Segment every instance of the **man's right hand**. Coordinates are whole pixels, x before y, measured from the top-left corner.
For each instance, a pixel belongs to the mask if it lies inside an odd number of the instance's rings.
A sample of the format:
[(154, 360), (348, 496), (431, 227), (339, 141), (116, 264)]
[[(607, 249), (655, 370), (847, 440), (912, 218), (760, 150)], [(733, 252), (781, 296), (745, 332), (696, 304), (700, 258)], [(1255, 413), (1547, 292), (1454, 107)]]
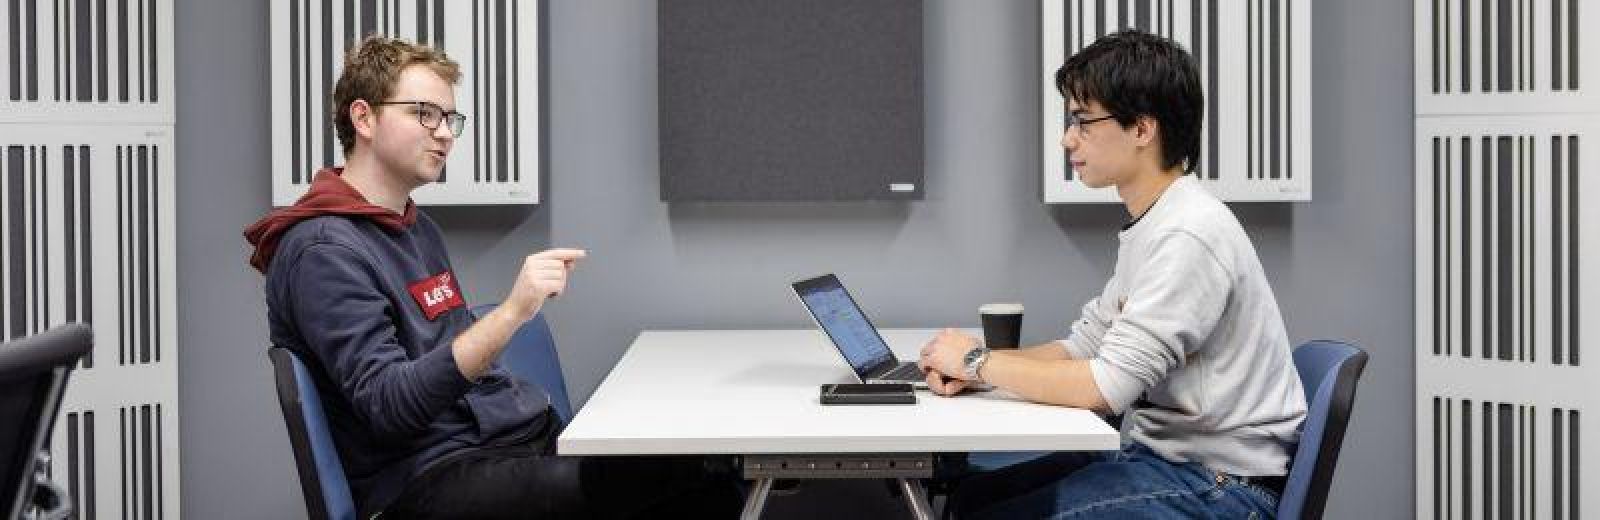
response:
[(554, 248), (527, 256), (514, 284), (503, 305), (515, 310), (523, 320), (532, 318), (541, 308), (546, 299), (560, 295), (565, 289), (569, 275), (577, 261), (586, 257), (586, 251), (580, 249)]

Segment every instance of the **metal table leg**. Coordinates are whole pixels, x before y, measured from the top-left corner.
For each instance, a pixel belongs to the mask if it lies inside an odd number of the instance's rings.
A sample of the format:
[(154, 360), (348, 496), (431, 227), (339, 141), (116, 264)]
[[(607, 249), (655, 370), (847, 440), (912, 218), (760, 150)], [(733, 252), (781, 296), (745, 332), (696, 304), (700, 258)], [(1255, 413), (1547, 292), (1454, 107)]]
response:
[(747, 496), (746, 501), (741, 516), (741, 520), (757, 520), (761, 516), (766, 500), (775, 480), (774, 478), (756, 478)]
[(899, 477), (898, 481), (904, 498), (914, 517), (918, 520), (932, 520), (932, 508), (919, 482), (913, 479)]

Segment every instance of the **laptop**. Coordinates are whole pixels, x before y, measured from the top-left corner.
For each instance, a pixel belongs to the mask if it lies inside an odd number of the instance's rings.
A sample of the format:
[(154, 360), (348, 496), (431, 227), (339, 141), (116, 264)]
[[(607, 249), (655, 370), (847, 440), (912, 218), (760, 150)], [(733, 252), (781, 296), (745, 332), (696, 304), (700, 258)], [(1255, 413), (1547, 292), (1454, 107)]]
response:
[(848, 364), (859, 381), (866, 383), (909, 383), (924, 390), (927, 386), (925, 376), (915, 362), (902, 362), (897, 359), (879, 333), (834, 274), (825, 275), (794, 282), (792, 288), (815, 322), (827, 335), (844, 361)]

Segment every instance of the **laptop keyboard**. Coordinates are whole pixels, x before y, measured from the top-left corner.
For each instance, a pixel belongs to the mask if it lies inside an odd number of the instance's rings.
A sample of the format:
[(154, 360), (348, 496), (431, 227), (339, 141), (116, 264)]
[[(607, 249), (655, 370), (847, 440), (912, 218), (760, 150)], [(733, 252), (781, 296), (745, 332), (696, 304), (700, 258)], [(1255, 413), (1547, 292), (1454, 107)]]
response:
[(881, 375), (879, 379), (902, 381), (918, 381), (923, 379), (920, 369), (916, 364), (912, 363), (903, 364), (892, 370)]

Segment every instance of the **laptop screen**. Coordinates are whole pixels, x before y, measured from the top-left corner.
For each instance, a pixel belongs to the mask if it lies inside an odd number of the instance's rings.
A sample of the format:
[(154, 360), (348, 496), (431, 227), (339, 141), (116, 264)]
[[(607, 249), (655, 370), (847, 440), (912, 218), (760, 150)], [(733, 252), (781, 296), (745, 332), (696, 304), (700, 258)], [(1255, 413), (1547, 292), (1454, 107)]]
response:
[(830, 338), (856, 373), (864, 378), (873, 369), (883, 364), (894, 361), (891, 351), (866, 316), (834, 275), (830, 274), (794, 283), (793, 287), (816, 321)]

